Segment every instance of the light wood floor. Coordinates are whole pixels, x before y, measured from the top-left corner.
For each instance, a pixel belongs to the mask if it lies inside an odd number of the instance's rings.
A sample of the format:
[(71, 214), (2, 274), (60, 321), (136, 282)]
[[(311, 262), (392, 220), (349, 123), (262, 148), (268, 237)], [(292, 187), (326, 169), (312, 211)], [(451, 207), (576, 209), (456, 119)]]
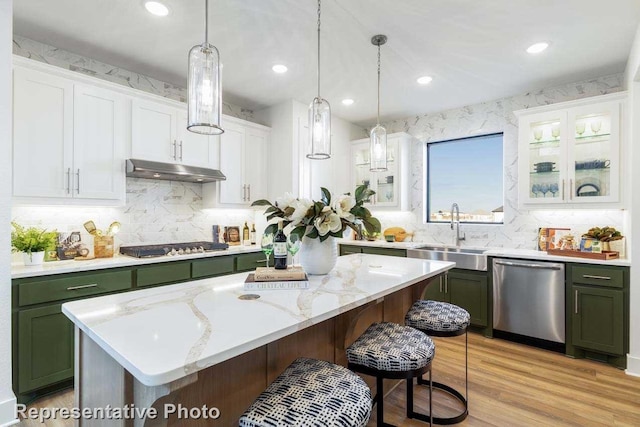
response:
[[(640, 378), (625, 375), (623, 371), (598, 362), (571, 359), (563, 355), (497, 339), (488, 339), (476, 334), (469, 334), (469, 417), (459, 426), (640, 426)], [(453, 386), (464, 393), (464, 336), (455, 338), (434, 338), (436, 345), (436, 356), (434, 364), (434, 379)], [(424, 422), (405, 419), (405, 384), (396, 388), (385, 400), (385, 421), (401, 427), (425, 426)], [(73, 406), (73, 391), (66, 391), (37, 401), (31, 406), (42, 407)], [(454, 402), (448, 402), (443, 395), (434, 397), (435, 416), (449, 415), (458, 410)], [(428, 410), (428, 400), (426, 389), (416, 387), (416, 410)], [(44, 424), (51, 427), (63, 426), (70, 427), (73, 423), (57, 421)], [(26, 427), (43, 425), (32, 421), (23, 421), (20, 425)], [(369, 426), (375, 426), (375, 409)]]

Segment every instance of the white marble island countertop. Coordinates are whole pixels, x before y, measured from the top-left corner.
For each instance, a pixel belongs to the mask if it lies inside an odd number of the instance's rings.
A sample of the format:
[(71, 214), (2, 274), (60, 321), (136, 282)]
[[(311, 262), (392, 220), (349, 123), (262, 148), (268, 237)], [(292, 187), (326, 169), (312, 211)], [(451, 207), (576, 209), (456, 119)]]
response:
[[(243, 284), (248, 273), (243, 273), (167, 286), (65, 303), (61, 309), (78, 327), (143, 384), (149, 386), (165, 384), (272, 342), (300, 330), (444, 272), (454, 267), (455, 263), (373, 255), (358, 254), (339, 257), (337, 264), (330, 274), (323, 276), (310, 276), (310, 287), (306, 290), (243, 291)], [(257, 300), (242, 300), (237, 297), (248, 293), (261, 295)]]

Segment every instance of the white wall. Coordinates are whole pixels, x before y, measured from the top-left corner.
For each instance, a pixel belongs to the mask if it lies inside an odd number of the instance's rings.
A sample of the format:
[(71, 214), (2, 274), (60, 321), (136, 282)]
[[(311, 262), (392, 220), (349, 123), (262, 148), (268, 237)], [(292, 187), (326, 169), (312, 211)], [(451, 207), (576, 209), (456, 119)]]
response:
[(14, 420), (15, 410), (15, 397), (12, 391), (11, 358), (11, 323), (10, 234), (11, 197), (11, 177), (12, 103), (12, 0), (0, 0), (0, 425), (7, 425)]
[[(630, 108), (630, 125), (628, 129), (631, 138), (629, 162), (630, 177), (629, 181), (631, 188), (629, 192), (631, 199), (630, 209), (627, 213), (627, 223), (630, 228), (631, 246), (630, 250), (632, 266), (631, 270), (630, 303), (630, 347), (627, 359), (627, 373), (640, 376), (640, 310), (636, 309), (640, 306), (640, 166), (640, 149), (638, 145), (640, 141), (640, 27), (639, 25), (625, 71), (625, 86), (630, 94), (629, 104)], [(635, 212), (635, 223), (633, 223), (632, 218)]]

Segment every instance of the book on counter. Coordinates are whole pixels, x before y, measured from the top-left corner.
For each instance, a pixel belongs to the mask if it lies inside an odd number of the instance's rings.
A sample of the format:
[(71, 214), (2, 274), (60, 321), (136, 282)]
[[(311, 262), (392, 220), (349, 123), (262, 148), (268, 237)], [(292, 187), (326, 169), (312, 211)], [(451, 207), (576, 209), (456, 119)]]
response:
[(301, 266), (290, 266), (285, 269), (276, 269), (272, 267), (257, 267), (254, 274), (254, 278), (256, 282), (269, 281), (303, 281), (308, 279), (304, 270)]
[(304, 289), (309, 289), (309, 283), (307, 275), (305, 273), (302, 280), (298, 280), (260, 281), (256, 281), (255, 277), (255, 273), (250, 273), (244, 283), (244, 290), (281, 290)]

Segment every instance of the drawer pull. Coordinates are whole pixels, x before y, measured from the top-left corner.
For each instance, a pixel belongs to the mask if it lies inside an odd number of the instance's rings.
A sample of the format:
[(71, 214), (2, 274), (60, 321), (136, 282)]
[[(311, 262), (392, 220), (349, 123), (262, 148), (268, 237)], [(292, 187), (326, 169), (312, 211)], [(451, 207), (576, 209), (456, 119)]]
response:
[(262, 263), (266, 263), (268, 261), (265, 259), (263, 260), (256, 260), (257, 265), (258, 264)]
[(578, 290), (575, 290), (575, 294), (574, 300), (575, 298), (574, 305), (574, 313), (577, 314), (578, 314), (578, 307), (579, 295)]
[(86, 284), (88, 285), (83, 285), (68, 287), (67, 290), (68, 291), (84, 289), (98, 287), (98, 284)]
[(609, 280), (611, 280), (611, 277), (606, 276), (590, 275), (585, 275), (587, 274), (583, 275), (583, 278), (588, 279)]

